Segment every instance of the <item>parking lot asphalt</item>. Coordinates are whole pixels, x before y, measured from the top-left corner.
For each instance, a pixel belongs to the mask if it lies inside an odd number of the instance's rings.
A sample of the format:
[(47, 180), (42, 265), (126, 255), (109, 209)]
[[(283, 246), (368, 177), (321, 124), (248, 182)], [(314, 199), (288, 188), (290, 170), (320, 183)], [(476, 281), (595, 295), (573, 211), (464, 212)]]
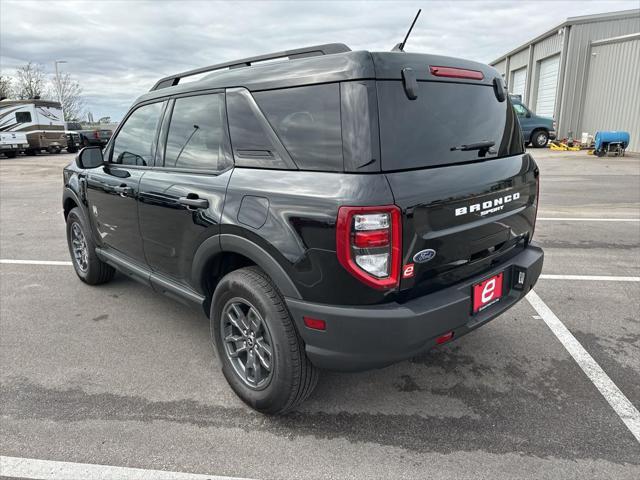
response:
[[(0, 264), (0, 455), (6, 456), (266, 479), (395, 478), (640, 478), (640, 444), (610, 404), (527, 300), (476, 332), (410, 360), (381, 370), (355, 374), (324, 373), (313, 396), (293, 413), (280, 419), (261, 416), (243, 405), (226, 384), (209, 342), (207, 318), (120, 275), (107, 285), (89, 288), (77, 279), (70, 265)], [(539, 218), (535, 236), (545, 249), (544, 275), (640, 277), (640, 221), (602, 221), (640, 218), (640, 158), (594, 158), (582, 153), (532, 150), (542, 174)], [(636, 409), (640, 407), (640, 282), (630, 281), (542, 278), (534, 290)], [(73, 158), (70, 154), (0, 160), (0, 258), (6, 260), (69, 261), (61, 205), (62, 166)]]

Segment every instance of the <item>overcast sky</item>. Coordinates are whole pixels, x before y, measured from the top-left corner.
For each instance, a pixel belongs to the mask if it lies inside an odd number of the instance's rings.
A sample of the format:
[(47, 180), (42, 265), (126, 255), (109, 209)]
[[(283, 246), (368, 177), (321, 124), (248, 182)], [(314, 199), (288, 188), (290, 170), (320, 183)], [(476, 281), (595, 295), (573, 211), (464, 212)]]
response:
[(0, 0), (0, 66), (3, 74), (12, 74), (15, 67), (30, 61), (42, 64), (48, 73), (53, 74), (53, 60), (67, 60), (60, 67), (80, 82), (84, 90), (87, 108), (97, 118), (107, 115), (118, 121), (137, 96), (145, 92), (162, 76), (197, 67), (248, 56), (320, 43), (343, 42), (353, 49), (388, 50), (401, 41), (418, 8), (424, 9), (405, 50), (457, 56), (484, 62), (488, 62), (562, 22), (566, 17), (638, 8), (639, 0), (585, 1), (505, 1), (337, 2), (295, 2), (131, 1), (102, 0), (57, 2)]

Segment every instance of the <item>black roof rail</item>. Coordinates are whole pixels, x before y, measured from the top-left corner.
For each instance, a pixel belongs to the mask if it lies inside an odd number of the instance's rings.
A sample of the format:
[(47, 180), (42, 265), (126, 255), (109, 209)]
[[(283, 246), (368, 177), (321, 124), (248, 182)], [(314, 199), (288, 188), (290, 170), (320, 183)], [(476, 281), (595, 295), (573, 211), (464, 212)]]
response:
[(340, 43), (333, 43), (329, 44), (319, 45), (261, 55), (195, 69), (165, 77), (161, 79), (149, 90), (152, 91), (177, 85), (180, 81), (183, 78), (217, 70), (239, 68), (250, 66), (254, 63), (281, 58), (286, 58), (291, 59), (348, 52), (352, 50), (347, 46)]

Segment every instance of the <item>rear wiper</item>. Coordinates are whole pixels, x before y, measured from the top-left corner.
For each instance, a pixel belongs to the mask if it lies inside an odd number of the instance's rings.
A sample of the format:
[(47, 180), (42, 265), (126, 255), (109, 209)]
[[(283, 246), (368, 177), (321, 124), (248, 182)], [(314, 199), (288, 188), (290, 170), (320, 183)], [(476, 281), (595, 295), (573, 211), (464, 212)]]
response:
[(479, 142), (470, 144), (465, 144), (455, 147), (451, 147), (449, 151), (454, 151), (458, 150), (462, 151), (483, 150), (488, 150), (496, 144), (492, 141), (483, 141)]
[(496, 142), (489, 141), (476, 142), (478, 143), (465, 144), (455, 147), (451, 147), (449, 151), (454, 151), (458, 150), (463, 151), (469, 151), (478, 150), (478, 157), (484, 157), (488, 153), (494, 154), (497, 152), (493, 148)]

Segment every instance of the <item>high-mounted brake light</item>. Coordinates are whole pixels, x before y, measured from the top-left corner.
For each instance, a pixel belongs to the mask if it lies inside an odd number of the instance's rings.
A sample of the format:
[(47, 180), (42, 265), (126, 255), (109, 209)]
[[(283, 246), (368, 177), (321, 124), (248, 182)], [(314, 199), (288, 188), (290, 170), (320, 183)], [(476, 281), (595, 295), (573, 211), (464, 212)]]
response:
[(336, 249), (338, 258), (342, 266), (355, 277), (364, 283), (374, 288), (381, 289), (397, 288), (400, 278), (401, 242), (401, 220), (400, 209), (394, 205), (369, 207), (340, 207), (338, 214), (336, 232)]
[(480, 71), (452, 67), (434, 66), (430, 66), (430, 73), (435, 76), (443, 77), (456, 78), (478, 80), (484, 79), (484, 74)]

